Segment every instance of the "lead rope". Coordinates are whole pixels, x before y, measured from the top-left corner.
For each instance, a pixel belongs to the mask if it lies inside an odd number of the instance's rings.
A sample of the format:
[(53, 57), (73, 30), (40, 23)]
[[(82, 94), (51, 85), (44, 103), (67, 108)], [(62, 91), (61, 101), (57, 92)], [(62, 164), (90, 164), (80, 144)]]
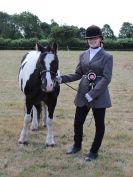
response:
[(79, 91), (68, 84), (67, 83), (63, 83), (69, 87), (73, 90), (83, 95), (85, 95), (81, 92), (79, 92)]
[[(66, 83), (64, 83), (64, 84), (73, 90), (83, 95), (83, 96), (85, 95), (81, 92), (79, 92), (79, 91), (68, 84)], [(89, 128), (92, 122), (93, 116), (94, 118), (93, 112), (90, 120), (90, 121), (88, 125)]]

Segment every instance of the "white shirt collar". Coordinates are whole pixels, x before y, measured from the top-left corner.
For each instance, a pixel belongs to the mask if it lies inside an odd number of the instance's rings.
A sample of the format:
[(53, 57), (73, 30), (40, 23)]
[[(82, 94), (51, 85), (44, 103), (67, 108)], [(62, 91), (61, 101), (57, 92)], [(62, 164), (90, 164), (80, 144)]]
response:
[(99, 47), (95, 49), (94, 49), (90, 47), (89, 49), (90, 53), (90, 61), (97, 53), (97, 52), (101, 50), (101, 47)]

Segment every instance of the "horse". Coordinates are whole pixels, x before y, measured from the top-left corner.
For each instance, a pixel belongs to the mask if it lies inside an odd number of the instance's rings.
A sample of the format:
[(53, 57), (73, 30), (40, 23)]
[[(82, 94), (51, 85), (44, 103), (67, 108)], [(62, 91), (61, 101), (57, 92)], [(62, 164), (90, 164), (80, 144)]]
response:
[[(21, 61), (18, 78), (20, 90), (24, 93), (25, 97), (25, 112), (22, 131), (21, 131), (20, 135), (19, 140), (18, 139), (19, 144), (28, 144), (28, 138), (29, 126), (32, 120), (31, 129), (33, 130), (37, 129), (38, 125), (38, 122), (37, 117), (38, 117), (41, 110), (40, 109), (40, 105), (42, 106), (42, 110), (43, 114), (42, 113), (43, 121), (43, 126), (47, 126), (47, 134), (45, 144), (48, 146), (54, 146), (55, 144), (53, 133), (53, 116), (55, 108), (57, 103), (57, 99), (60, 91), (60, 87), (58, 83), (57, 81), (56, 83), (56, 76), (60, 76), (59, 67), (59, 62), (57, 54), (57, 44), (55, 43), (51, 46), (44, 47), (38, 43), (37, 42), (35, 49), (37, 50), (31, 51), (29, 52), (24, 55)], [(33, 114), (33, 119), (32, 117)]]

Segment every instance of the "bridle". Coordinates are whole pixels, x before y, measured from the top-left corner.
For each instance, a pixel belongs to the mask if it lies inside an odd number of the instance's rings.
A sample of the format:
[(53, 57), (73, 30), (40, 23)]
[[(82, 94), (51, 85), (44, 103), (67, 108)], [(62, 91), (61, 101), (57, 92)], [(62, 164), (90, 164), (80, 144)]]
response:
[[(53, 80), (54, 87), (56, 87), (56, 82), (57, 84), (56, 77), (58, 74), (52, 71), (48, 70), (43, 70), (41, 71), (40, 72), (40, 76), (42, 77), (43, 74), (49, 72), (49, 73), (53, 73), (55, 76), (55, 78)], [(41, 80), (42, 80), (43, 79), (41, 79)]]
[(54, 72), (49, 70), (42, 70), (41, 72), (40, 70), (40, 75), (45, 74), (43, 73), (49, 72), (55, 74), (56, 77), (57, 75), (58, 74)]
[[(54, 74), (54, 78), (52, 79), (55, 86), (56, 84), (56, 76), (58, 75), (57, 72), (51, 71), (52, 70), (42, 69), (44, 68), (40, 65), (39, 67), (40, 73), (41, 78), (42, 78), (42, 75), (46, 73), (49, 73)], [(44, 54), (47, 54), (52, 52), (44, 52)], [(41, 80), (42, 80), (43, 79), (41, 79)]]

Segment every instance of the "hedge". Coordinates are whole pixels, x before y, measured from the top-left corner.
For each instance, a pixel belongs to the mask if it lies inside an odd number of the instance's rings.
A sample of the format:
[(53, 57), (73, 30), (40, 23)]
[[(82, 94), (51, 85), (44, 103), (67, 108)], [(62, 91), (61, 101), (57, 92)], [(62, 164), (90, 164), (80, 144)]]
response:
[[(19, 50), (17, 49), (25, 50), (34, 49), (36, 43), (38, 42), (44, 46), (45, 46), (54, 42), (54, 40), (52, 39), (43, 39), (39, 40), (35, 38), (25, 39), (19, 39), (15, 40), (0, 38), (0, 49), (14, 49)], [(121, 39), (113, 40), (108, 39), (104, 40), (104, 48), (107, 50), (133, 50), (133, 39)], [(65, 41), (61, 42), (57, 42), (59, 50), (84, 50), (88, 48), (87, 42), (84, 40), (82, 40), (75, 38)]]

